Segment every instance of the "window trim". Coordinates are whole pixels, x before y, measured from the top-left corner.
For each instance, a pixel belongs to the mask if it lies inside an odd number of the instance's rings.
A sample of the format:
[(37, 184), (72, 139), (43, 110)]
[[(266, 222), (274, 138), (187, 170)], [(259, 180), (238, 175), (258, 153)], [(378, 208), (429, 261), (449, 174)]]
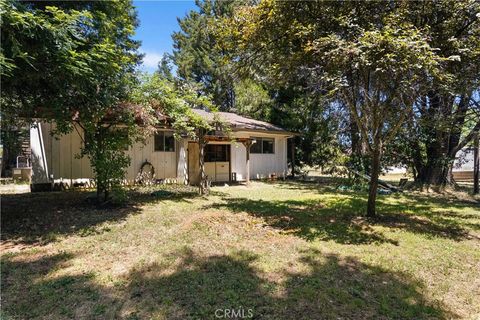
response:
[[(166, 131), (162, 130), (155, 133), (154, 132), (153, 139), (153, 152), (176, 152), (176, 146), (175, 139), (174, 139), (173, 140), (173, 150), (166, 150), (166, 137), (165, 133), (168, 132), (172, 132), (170, 131)], [(158, 136), (161, 135), (163, 140), (163, 150), (156, 150), (156, 146), (155, 142), (156, 136)], [(173, 131), (172, 133), (172, 138), (173, 136)]]
[[(231, 162), (231, 145), (229, 144), (208, 144), (205, 146), (204, 161), (206, 163), (227, 162)], [(217, 157), (218, 153), (217, 154), (218, 150), (212, 152), (207, 149), (222, 149), (221, 152), (222, 156), (220, 161)], [(213, 156), (214, 160), (212, 162), (210, 159), (210, 154), (212, 154), (213, 152)], [(225, 160), (223, 160), (223, 155), (225, 158)]]
[[(275, 154), (275, 149), (276, 151), (275, 144), (275, 138), (273, 137), (250, 137), (251, 139), (256, 140), (256, 143), (253, 145), (255, 145), (259, 144), (260, 148), (260, 152), (252, 152), (251, 147), (250, 148), (250, 152), (251, 154), (255, 154), (270, 155)], [(263, 143), (264, 140), (271, 140), (273, 144), (273, 148), (272, 152), (264, 152)]]

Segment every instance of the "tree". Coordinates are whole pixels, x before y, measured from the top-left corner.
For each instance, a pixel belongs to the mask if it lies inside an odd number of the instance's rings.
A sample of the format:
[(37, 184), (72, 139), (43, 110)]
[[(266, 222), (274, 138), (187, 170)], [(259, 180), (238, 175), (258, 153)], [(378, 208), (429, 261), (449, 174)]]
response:
[(2, 3), (2, 91), (3, 112), (26, 119), (42, 118), (56, 123), (56, 134), (64, 134), (78, 127), (83, 129), (85, 139), (81, 154), (89, 157), (96, 176), (98, 194), (108, 197), (108, 193), (119, 181), (128, 160), (123, 153), (124, 146), (134, 142), (137, 117), (149, 112), (139, 110), (128, 104), (129, 94), (135, 85), (135, 69), (141, 58), (137, 50), (140, 44), (131, 38), (137, 25), (136, 14), (130, 1), (126, 0), (111, 2), (92, 1), (76, 2), (46, 2), (10, 0)]
[(161, 77), (169, 81), (173, 81), (174, 80), (174, 76), (172, 70), (171, 64), (172, 60), (170, 55), (166, 53), (162, 56), (162, 58), (158, 64), (158, 68), (156, 71), (160, 76)]
[(420, 3), (412, 1), (405, 3), (409, 14), (406, 18), (425, 34), (431, 47), (436, 48), (436, 54), (442, 61), (441, 68), (446, 77), (431, 79), (425, 85), (426, 89), (418, 98), (414, 106), (414, 111), (408, 119), (408, 124), (401, 139), (406, 145), (410, 160), (409, 165), (415, 169), (417, 184), (429, 186), (444, 187), (450, 180), (451, 169), (457, 152), (472, 141), (475, 131), (480, 130), (480, 105), (479, 101), (480, 75), (480, 4), (475, 1), (441, 1)]
[(216, 20), (222, 17), (231, 15), (238, 2), (232, 1), (220, 1), (208, 0), (202, 1), (196, 0), (199, 11), (190, 11), (186, 17), (178, 20), (179, 25), (181, 30), (172, 34), (174, 45), (173, 60), (177, 68), (177, 72), (181, 80), (191, 82), (193, 81), (203, 85), (199, 93), (210, 95), (214, 104), (218, 106), (219, 109), (227, 111), (233, 108), (235, 104), (234, 81), (228, 63), (225, 63), (225, 57), (227, 53), (223, 49), (218, 47), (216, 35)]
[[(298, 89), (298, 85), (279, 87), (264, 81), (264, 71), (252, 68), (251, 72), (245, 72), (241, 69), (235, 67), (234, 55), (235, 47), (223, 44), (231, 41), (222, 36), (222, 19), (230, 19), (238, 6), (251, 6), (255, 2), (225, 1), (197, 1), (199, 10), (190, 12), (187, 17), (179, 21), (182, 30), (173, 35), (175, 48), (173, 59), (182, 81), (195, 81), (201, 85), (198, 92), (211, 95), (214, 103), (220, 110), (233, 112), (256, 119), (268, 121), (280, 125), (289, 130), (301, 132), (306, 139), (300, 139), (298, 159), (307, 164), (325, 164), (324, 158), (332, 160), (330, 151), (339, 150), (334, 148), (325, 148), (332, 139), (326, 137), (325, 123), (311, 117), (322, 112), (311, 112), (302, 106), (302, 112), (285, 112), (285, 104), (299, 102), (303, 93)], [(309, 127), (301, 125), (298, 117), (303, 118), (309, 117)], [(319, 100), (306, 94), (304, 101), (318, 102)], [(284, 93), (295, 91), (295, 97)], [(329, 114), (321, 117), (330, 118)], [(314, 106), (309, 103), (309, 109)], [(287, 97), (292, 100), (286, 101)], [(297, 117), (293, 119), (288, 117)]]
[(354, 41), (335, 40), (339, 48), (328, 52), (325, 56), (332, 61), (331, 69), (339, 74), (340, 85), (338, 89), (339, 97), (346, 103), (360, 132), (363, 141), (367, 146), (371, 164), (367, 216), (376, 216), (375, 203), (381, 166), (380, 162), (386, 145), (393, 139), (407, 117), (412, 111), (412, 106), (417, 94), (418, 86), (422, 83), (425, 73), (432, 77), (436, 63), (432, 48), (429, 47), (425, 39), (413, 28), (407, 24), (403, 24), (395, 16), (385, 21), (385, 25), (378, 30), (368, 31), (363, 30), (361, 35)]
[(292, 131), (301, 133), (301, 136), (295, 138), (295, 166), (301, 167), (303, 165), (320, 167), (323, 171), (333, 172), (337, 170), (340, 165), (343, 165), (344, 159), (342, 155), (342, 146), (339, 138), (341, 134), (341, 124), (343, 113), (341, 109), (336, 106), (331, 104), (321, 96), (305, 89), (304, 85), (300, 83), (295, 85), (291, 84), (284, 88), (278, 88), (275, 92), (273, 101), (273, 105), (270, 109), (271, 121), (279, 125)]
[(386, 144), (391, 141), (410, 112), (416, 96), (422, 89), (422, 83), (429, 77), (437, 77), (438, 60), (423, 34), (404, 18), (409, 14), (399, 2), (385, 6), (370, 2), (297, 2), (293, 3), (265, 1), (254, 7), (244, 7), (234, 16), (233, 21), (226, 20), (224, 24), (226, 31), (224, 37), (237, 39), (232, 45), (237, 48), (239, 64), (251, 68), (263, 68), (268, 80), (277, 84), (304, 82), (306, 90), (330, 100), (332, 104), (345, 105), (361, 135), (371, 161), (371, 175), (367, 215), (374, 216), (380, 161)]
[[(157, 72), (152, 75), (144, 74), (141, 78), (140, 84), (134, 91), (132, 97), (134, 104), (142, 110), (146, 110), (150, 109), (157, 119), (161, 119), (160, 125), (170, 125), (174, 130), (174, 134), (176, 138), (187, 136), (191, 139), (196, 140), (199, 146), (199, 150), (200, 154), (199, 158), (200, 176), (199, 193), (203, 195), (208, 194), (208, 183), (204, 165), (204, 148), (207, 143), (206, 136), (209, 131), (214, 130), (224, 130), (228, 135), (229, 129), (228, 125), (219, 119), (216, 113), (216, 109), (208, 96), (198, 96), (195, 84), (179, 81), (171, 81), (161, 72)], [(193, 111), (193, 108), (200, 108), (209, 110), (214, 113), (213, 121), (203, 118)], [(151, 127), (148, 134), (157, 129), (155, 127)]]

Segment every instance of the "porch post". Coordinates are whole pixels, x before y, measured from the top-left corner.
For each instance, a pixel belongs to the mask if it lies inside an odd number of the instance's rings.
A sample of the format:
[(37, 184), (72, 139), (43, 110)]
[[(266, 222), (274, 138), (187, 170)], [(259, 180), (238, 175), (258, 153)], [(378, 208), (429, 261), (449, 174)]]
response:
[(291, 167), (292, 171), (291, 173), (293, 179), (295, 176), (295, 137), (294, 135), (291, 139)]
[(252, 142), (251, 140), (247, 140), (243, 142), (243, 143), (246, 149), (246, 184), (248, 185), (250, 182), (250, 149)]
[(251, 143), (247, 143), (246, 146), (246, 183), (249, 184), (250, 182), (250, 147)]
[(208, 194), (209, 190), (207, 189), (209, 188), (207, 179), (205, 171), (204, 160), (204, 149), (207, 142), (205, 139), (205, 133), (203, 129), (200, 129), (199, 132), (198, 142), (199, 148), (199, 193), (200, 195), (204, 195)]

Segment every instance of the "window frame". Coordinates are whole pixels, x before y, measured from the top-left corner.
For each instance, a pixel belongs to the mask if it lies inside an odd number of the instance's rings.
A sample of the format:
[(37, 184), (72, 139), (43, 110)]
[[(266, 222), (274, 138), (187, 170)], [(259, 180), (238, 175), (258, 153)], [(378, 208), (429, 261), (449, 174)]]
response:
[[(251, 146), (250, 149), (250, 153), (253, 154), (264, 154), (268, 155), (275, 154), (275, 138), (273, 137), (251, 137), (251, 139), (256, 140), (256, 143)], [(271, 141), (272, 143), (272, 152), (265, 152), (264, 149), (264, 143), (263, 145), (264, 140)], [(260, 147), (260, 152), (258, 152), (252, 151), (252, 148), (251, 147), (253, 146), (256, 145)]]
[(204, 157), (205, 163), (222, 162), (230, 162), (231, 157), (230, 152), (230, 145), (228, 144), (208, 144), (205, 146), (205, 150)]
[[(173, 132), (167, 131), (159, 131), (155, 133), (154, 132), (153, 141), (153, 152), (176, 152), (176, 145), (174, 135), (173, 137)], [(164, 133), (171, 133), (172, 135), (171, 137), (173, 138), (173, 146), (172, 150), (167, 150), (167, 145), (166, 143), (167, 139), (167, 135)], [(158, 136), (162, 136), (162, 146), (161, 150), (157, 150), (157, 145), (155, 141), (156, 140)]]

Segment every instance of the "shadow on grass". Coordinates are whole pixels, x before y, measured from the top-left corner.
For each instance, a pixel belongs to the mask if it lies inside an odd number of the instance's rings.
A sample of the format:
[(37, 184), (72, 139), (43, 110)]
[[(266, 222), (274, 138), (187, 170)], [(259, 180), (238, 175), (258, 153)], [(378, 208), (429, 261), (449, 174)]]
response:
[(235, 310), (248, 316), (249, 309), (254, 319), (442, 319), (457, 317), (439, 303), (431, 304), (422, 296), (423, 284), (402, 273), (393, 272), (360, 262), (352, 257), (342, 258), (332, 254), (323, 254), (316, 250), (304, 251), (297, 262), (301, 269), (294, 271), (280, 270), (275, 278), (265, 276), (255, 265), (258, 256), (246, 251), (239, 251), (229, 255), (199, 256), (187, 249), (172, 254), (177, 262), (172, 272), (172, 265), (148, 264), (132, 270), (120, 279), (120, 285), (103, 287), (96, 283), (94, 274), (49, 276), (49, 272), (54, 272), (68, 267), (73, 256), (66, 254), (46, 256), (31, 260), (19, 260), (12, 256), (5, 257), (2, 262), (2, 308), (5, 316), (24, 319), (51, 317), (49, 318), (132, 319), (165, 318), (170, 319), (211, 319), (227, 310)]
[(219, 209), (227, 209), (236, 212), (246, 212), (254, 216), (262, 218), (269, 226), (300, 237), (310, 241), (315, 240), (333, 240), (339, 243), (346, 244), (359, 244), (382, 243), (388, 242), (394, 244), (395, 242), (385, 237), (380, 233), (374, 231), (368, 223), (363, 218), (359, 217), (359, 213), (355, 209), (363, 207), (363, 199), (356, 199), (340, 200), (336, 202), (334, 206), (328, 206), (317, 200), (285, 200), (279, 201), (253, 200), (245, 198), (224, 198), (225, 202), (211, 205), (208, 207)]
[(127, 194), (129, 199), (125, 204), (116, 206), (98, 207), (95, 202), (95, 192), (73, 191), (17, 194), (10, 194), (2, 195), (1, 204), (1, 221), (2, 229), (1, 240), (9, 241), (12, 245), (19, 244), (45, 244), (55, 240), (56, 236), (76, 233), (87, 235), (103, 232), (95, 227), (100, 224), (106, 222), (122, 221), (130, 215), (140, 213), (142, 205), (149, 203), (158, 203), (164, 201), (187, 201), (198, 196), (195, 188), (173, 186), (161, 186), (145, 189), (129, 190)]
[[(23, 260), (7, 255), (2, 258), (2, 280), (1, 284), (2, 294), (2, 312), (6, 319), (54, 319), (72, 319), (85, 318), (83, 312), (95, 315), (102, 305), (108, 305), (107, 300), (112, 303), (110, 298), (102, 293), (100, 288), (93, 283), (94, 274), (90, 273), (74, 275), (63, 275), (56, 277), (49, 277), (50, 272), (66, 268), (70, 265), (70, 261), (74, 256), (67, 253), (60, 253)], [(87, 315), (87, 318), (95, 318)]]
[[(480, 216), (455, 214), (447, 210), (458, 208), (474, 208), (478, 204), (470, 201), (456, 202), (448, 198), (430, 197), (414, 195), (399, 195), (379, 196), (377, 203), (378, 218), (372, 221), (364, 218), (364, 214), (366, 206), (366, 193), (343, 192), (344, 197), (324, 201), (320, 199), (292, 200), (270, 200), (224, 197), (223, 202), (210, 205), (206, 208), (226, 209), (235, 212), (244, 212), (263, 219), (270, 226), (310, 241), (315, 240), (333, 241), (343, 244), (356, 244), (389, 243), (397, 245), (397, 242), (384, 236), (381, 232), (376, 231), (372, 226), (376, 225), (399, 229), (429, 237), (441, 237), (458, 241), (473, 238), (468, 229), (480, 229), (480, 225), (468, 219), (480, 219)], [(339, 194), (329, 186), (323, 186), (313, 183), (286, 182), (280, 184), (280, 188), (296, 189), (300, 191), (307, 190), (316, 190), (320, 193), (334, 195)], [(431, 210), (440, 208), (440, 211)]]
[[(412, 204), (413, 201), (418, 206), (427, 206), (431, 207), (435, 206), (440, 207), (447, 207), (459, 209), (465, 208), (476, 207), (480, 208), (480, 202), (474, 198), (468, 199), (459, 198), (450, 193), (433, 193), (429, 194), (425, 193), (415, 193), (407, 191), (403, 193), (393, 193), (387, 196), (379, 196), (379, 198), (399, 198), (403, 196), (407, 196)], [(338, 191), (337, 188), (343, 185), (348, 185), (348, 181), (344, 178), (330, 177), (320, 177), (322, 178), (312, 181), (296, 181), (294, 180), (278, 181), (277, 184), (279, 188), (298, 191), (306, 191), (317, 192), (321, 194), (330, 193), (339, 193), (366, 198), (366, 191), (360, 191), (356, 190), (348, 191)]]

